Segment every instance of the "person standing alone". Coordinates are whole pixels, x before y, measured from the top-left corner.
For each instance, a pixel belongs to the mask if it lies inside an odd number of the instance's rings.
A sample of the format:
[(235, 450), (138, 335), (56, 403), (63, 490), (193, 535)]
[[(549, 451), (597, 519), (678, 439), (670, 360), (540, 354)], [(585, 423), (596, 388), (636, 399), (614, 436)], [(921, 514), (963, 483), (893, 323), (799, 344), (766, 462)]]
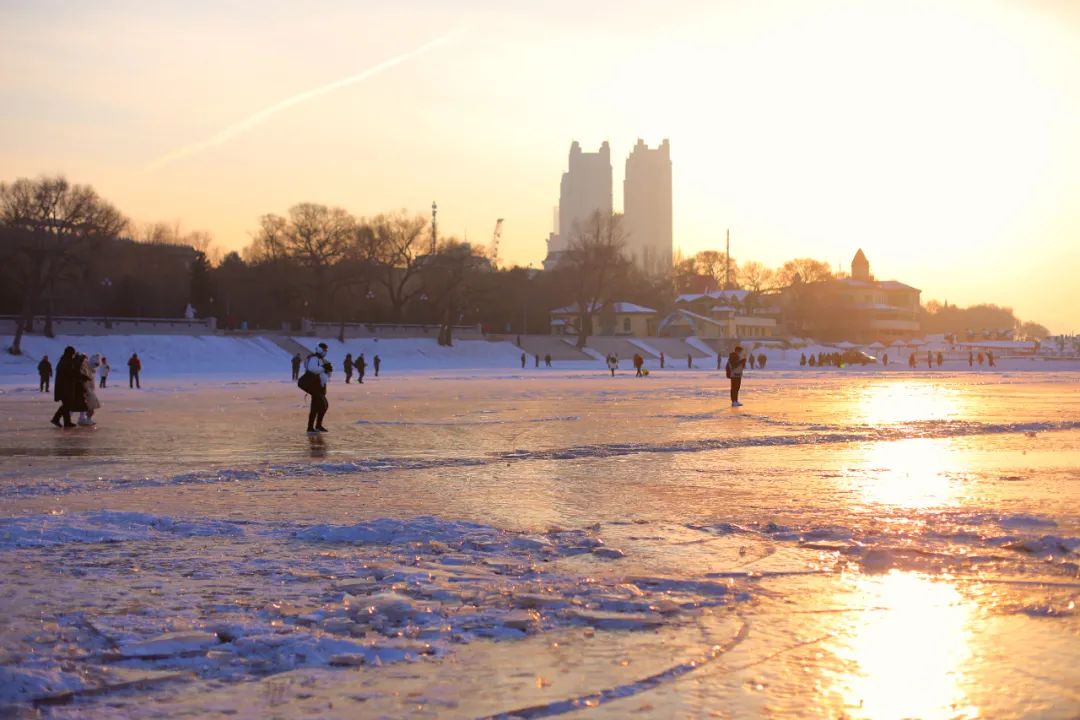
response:
[(323, 425), (323, 420), (328, 409), (327, 388), (332, 367), (325, 357), (329, 347), (324, 343), (320, 343), (316, 352), (309, 355), (305, 364), (305, 372), (298, 382), (299, 387), (310, 396), (310, 405), (307, 429), (307, 433), (322, 432), (329, 432)]
[(141, 362), (136, 353), (133, 353), (127, 364), (129, 368), (129, 388), (136, 388), (141, 389), (139, 376), (141, 369)]
[(292, 359), (292, 380), (298, 380), (300, 376), (300, 370), (302, 362), (302, 359), (299, 353), (296, 353)]
[(50, 381), (53, 370), (52, 364), (46, 354), (39, 363), (37, 367), (39, 374), (39, 392), (49, 392), (50, 388)]
[[(377, 377), (379, 376), (380, 367), (381, 363), (381, 359), (379, 355), (374, 355), (373, 362), (374, 376)], [(523, 353), (522, 367), (524, 367), (524, 355)]]
[(353, 372), (353, 358), (351, 353), (347, 353), (343, 361), (343, 368), (345, 375), (345, 380), (346, 384), (350, 384)]
[(367, 362), (363, 353), (360, 353), (358, 359), (353, 363), (357, 371), (358, 383), (363, 384), (367, 366)]
[(107, 379), (111, 369), (106, 357), (102, 356), (99, 368), (99, 372), (100, 382), (99, 387), (103, 389), (107, 387)]
[(730, 393), (732, 407), (739, 407), (743, 405), (738, 399), (741, 386), (742, 375), (746, 364), (746, 360), (743, 356), (743, 348), (737, 345), (729, 356), (726, 367), (726, 373), (731, 382)]

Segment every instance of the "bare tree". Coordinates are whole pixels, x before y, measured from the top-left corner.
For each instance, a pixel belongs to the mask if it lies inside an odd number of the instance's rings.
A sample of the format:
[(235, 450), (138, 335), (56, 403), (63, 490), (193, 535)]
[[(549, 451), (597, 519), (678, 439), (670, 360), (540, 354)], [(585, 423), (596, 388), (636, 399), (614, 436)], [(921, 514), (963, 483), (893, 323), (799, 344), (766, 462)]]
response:
[(335, 266), (347, 256), (356, 226), (356, 220), (343, 209), (310, 203), (301, 203), (291, 208), (287, 218), (271, 214), (260, 217), (260, 227), (255, 236), (255, 251), (259, 257), (267, 260), (289, 258), (308, 271), (312, 295), (309, 306), (316, 316), (325, 313), (328, 297), (331, 301), (346, 279), (334, 271)]
[(592, 332), (592, 315), (601, 311), (612, 301), (611, 293), (616, 289), (618, 282), (627, 272), (629, 265), (623, 254), (624, 234), (621, 225), (621, 216), (613, 214), (605, 215), (597, 210), (577, 232), (564, 256), (561, 265), (572, 277), (578, 315), (578, 327), (577, 348), (583, 348)]
[(744, 288), (753, 292), (758, 293), (772, 288), (776, 274), (762, 263), (755, 261), (748, 261), (739, 268), (739, 284)]
[(789, 287), (799, 282), (810, 283), (832, 279), (834, 275), (830, 268), (828, 263), (810, 258), (797, 258), (784, 263), (776, 273), (776, 287)]
[[(21, 339), (42, 299), (50, 299), (55, 286), (84, 269), (90, 254), (101, 241), (117, 237), (129, 224), (117, 209), (103, 199), (89, 186), (71, 184), (62, 176), (33, 179), (21, 178), (12, 183), (0, 183), (0, 260), (22, 296), (20, 317), (9, 353), (21, 355)], [(51, 334), (52, 300), (46, 303), (46, 334)]]
[(712, 278), (716, 288), (728, 289), (726, 285), (728, 278), (727, 274), (730, 269), (730, 282), (737, 282), (737, 266), (734, 259), (730, 259), (730, 268), (728, 266), (728, 258), (726, 253), (713, 250), (706, 250), (698, 253), (693, 258), (695, 271), (700, 274)]
[(370, 229), (370, 251), (375, 263), (374, 273), (375, 279), (385, 289), (394, 319), (400, 321), (405, 305), (414, 297), (421, 293), (421, 287), (417, 280), (425, 247), (427, 222), (422, 214), (410, 215), (404, 211), (391, 214), (380, 214), (366, 224)]

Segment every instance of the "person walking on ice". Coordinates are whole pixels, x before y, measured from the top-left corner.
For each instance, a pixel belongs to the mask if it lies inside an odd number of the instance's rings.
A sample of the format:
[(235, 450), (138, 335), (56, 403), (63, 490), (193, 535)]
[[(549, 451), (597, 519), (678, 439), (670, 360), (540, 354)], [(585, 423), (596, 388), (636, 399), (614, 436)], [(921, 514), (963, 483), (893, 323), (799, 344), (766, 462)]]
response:
[(524, 369), (526, 365), (526, 355), (525, 353), (521, 353), (520, 358), (521, 368)]
[(39, 392), (47, 393), (50, 389), (50, 380), (52, 375), (53, 369), (52, 365), (47, 355), (42, 357), (37, 367), (39, 374)]
[(687, 365), (688, 369), (692, 369), (692, 360), (693, 362), (692, 354), (688, 353), (687, 358)]
[(141, 386), (139, 377), (141, 369), (141, 362), (136, 353), (133, 353), (127, 364), (129, 368), (129, 388), (134, 388), (141, 389)]
[(299, 353), (296, 353), (292, 359), (292, 380), (298, 380), (300, 376), (300, 370), (302, 362), (302, 359)]
[(612, 378), (614, 377), (618, 364), (617, 358), (614, 354), (609, 354), (607, 357), (606, 362)]
[(744, 369), (746, 364), (746, 360), (743, 356), (743, 348), (737, 345), (729, 356), (725, 370), (727, 375), (731, 382), (730, 389), (730, 394), (732, 407), (741, 407), (742, 405), (738, 398)]
[(358, 383), (363, 384), (366, 371), (367, 363), (363, 353), (360, 353), (357, 360), (353, 363), (357, 371)]
[(345, 375), (345, 380), (346, 384), (350, 384), (353, 372), (353, 362), (352, 353), (347, 353), (343, 361), (343, 368)]
[[(373, 362), (374, 376), (378, 378), (381, 364), (381, 359), (379, 355), (374, 355)], [(524, 368), (525, 363), (523, 354), (522, 359), (522, 367)]]
[(332, 367), (326, 358), (328, 347), (326, 343), (320, 343), (315, 353), (309, 355), (305, 363), (305, 372), (298, 381), (298, 385), (310, 398), (310, 404), (307, 428), (307, 433), (324, 432), (329, 432), (323, 425), (323, 421), (329, 406), (327, 395), (327, 388)]
[(103, 389), (107, 387), (107, 379), (111, 369), (106, 357), (102, 356), (100, 361), (99, 372), (100, 381), (99, 382), (99, 387)]

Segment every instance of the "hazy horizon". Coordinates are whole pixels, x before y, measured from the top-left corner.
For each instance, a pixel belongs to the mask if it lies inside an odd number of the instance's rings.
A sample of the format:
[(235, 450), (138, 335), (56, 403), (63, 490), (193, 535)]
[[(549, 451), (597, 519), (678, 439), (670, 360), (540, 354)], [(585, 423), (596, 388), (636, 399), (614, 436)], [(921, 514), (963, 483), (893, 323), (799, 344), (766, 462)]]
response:
[(857, 248), (864, 248), (876, 276), (916, 285), (930, 298), (963, 305), (994, 301), (1057, 332), (1077, 331), (1080, 203), (1080, 6), (1066, 2), (752, 3), (671, 2), (633, 8), (609, 2), (510, 6), (482, 0), (445, 4), (326, 2), (303, 8), (282, 2), (144, 4), (107, 0), (98, 3), (6, 2), (0, 11), (0, 87), (6, 100), (0, 114), (0, 180), (57, 173), (92, 186), (136, 222), (179, 221), (186, 230), (207, 230), (226, 252), (247, 245), (260, 217), (305, 201), (339, 205), (362, 217), (400, 208), (426, 213), (438, 201), (440, 232), (486, 245), (497, 218), (505, 218), (501, 255), (505, 262), (540, 266), (571, 141), (592, 152), (605, 140), (611, 144), (616, 211), (622, 207), (623, 162), (639, 137), (651, 147), (671, 139), (674, 182), (675, 246), (685, 255), (723, 246), (724, 230), (731, 228), (733, 257), (774, 265), (806, 255), (846, 267)]

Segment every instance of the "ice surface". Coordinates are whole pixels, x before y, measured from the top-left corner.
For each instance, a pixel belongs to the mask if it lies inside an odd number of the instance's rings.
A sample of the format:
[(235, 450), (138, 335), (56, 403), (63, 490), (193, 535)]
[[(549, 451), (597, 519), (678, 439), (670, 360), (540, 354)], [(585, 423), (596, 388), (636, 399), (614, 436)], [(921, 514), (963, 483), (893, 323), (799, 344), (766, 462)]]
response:
[(676, 717), (725, 713), (743, 716), (1074, 717), (1077, 713), (1080, 564), (1080, 384), (1068, 372), (896, 377), (787, 372), (748, 376), (743, 410), (729, 409), (724, 380), (706, 372), (655, 373), (646, 381), (566, 369), (539, 376), (487, 369), (426, 375), (415, 369), (358, 386), (332, 385), (328, 435), (306, 437), (304, 399), (288, 380), (177, 378), (149, 393), (109, 388), (97, 430), (58, 431), (45, 423), (53, 404), (33, 393), (11, 391), (0, 397), (0, 610), (0, 707), (52, 717), (498, 716), (521, 710), (531, 716)]

